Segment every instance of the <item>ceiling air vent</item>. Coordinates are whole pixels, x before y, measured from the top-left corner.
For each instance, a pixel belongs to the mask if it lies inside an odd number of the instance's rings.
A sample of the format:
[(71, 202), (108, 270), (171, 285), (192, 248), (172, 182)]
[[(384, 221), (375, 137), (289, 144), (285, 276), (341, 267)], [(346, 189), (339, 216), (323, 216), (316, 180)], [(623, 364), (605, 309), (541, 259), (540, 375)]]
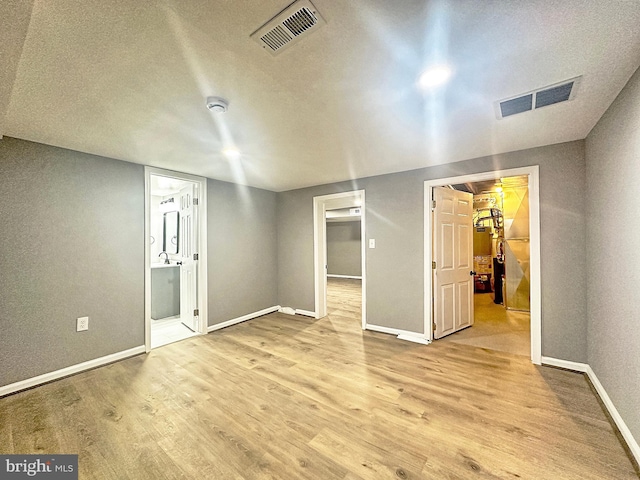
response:
[(533, 95), (529, 94), (523, 96), (508, 100), (500, 102), (500, 112), (502, 117), (504, 117), (531, 110), (532, 108), (532, 101)]
[(498, 119), (503, 118), (520, 113), (567, 101), (574, 99), (576, 94), (579, 83), (582, 77), (576, 77), (565, 81), (514, 97), (496, 102), (495, 107)]
[(276, 55), (299, 40), (326, 23), (319, 14), (311, 2), (307, 0), (298, 0), (292, 4), (249, 36), (255, 41), (264, 49), (273, 55)]

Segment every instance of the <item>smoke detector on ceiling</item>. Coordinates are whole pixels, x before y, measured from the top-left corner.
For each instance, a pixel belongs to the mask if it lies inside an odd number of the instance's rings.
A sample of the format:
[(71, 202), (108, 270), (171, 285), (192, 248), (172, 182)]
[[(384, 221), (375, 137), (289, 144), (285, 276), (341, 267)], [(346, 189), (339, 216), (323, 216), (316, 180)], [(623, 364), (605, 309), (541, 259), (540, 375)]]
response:
[(215, 113), (225, 113), (228, 109), (228, 103), (224, 98), (211, 96), (206, 98), (206, 105), (209, 110)]
[(296, 43), (300, 40), (326, 23), (317, 10), (309, 0), (297, 0), (284, 10), (278, 14), (249, 36), (264, 49), (274, 56), (278, 54), (286, 48)]

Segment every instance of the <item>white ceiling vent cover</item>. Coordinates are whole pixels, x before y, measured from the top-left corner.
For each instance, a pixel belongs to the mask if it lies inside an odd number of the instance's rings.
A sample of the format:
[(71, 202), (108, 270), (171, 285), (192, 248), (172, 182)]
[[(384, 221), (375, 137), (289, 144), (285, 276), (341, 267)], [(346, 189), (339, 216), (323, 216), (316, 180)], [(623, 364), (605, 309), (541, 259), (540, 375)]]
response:
[(277, 55), (283, 50), (297, 42), (326, 23), (317, 11), (311, 2), (307, 0), (298, 0), (292, 4), (252, 34), (249, 36), (267, 51), (273, 55)]
[(582, 77), (580, 76), (513, 97), (495, 102), (494, 106), (497, 118), (499, 119), (533, 110), (563, 102), (573, 100), (577, 92)]

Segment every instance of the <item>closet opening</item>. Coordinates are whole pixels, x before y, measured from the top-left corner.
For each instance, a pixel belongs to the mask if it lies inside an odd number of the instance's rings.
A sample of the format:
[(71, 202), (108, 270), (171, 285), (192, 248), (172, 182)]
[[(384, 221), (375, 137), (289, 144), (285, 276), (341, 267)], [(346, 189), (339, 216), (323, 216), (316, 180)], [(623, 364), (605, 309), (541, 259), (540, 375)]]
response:
[(455, 342), (528, 356), (538, 365), (541, 360), (540, 250), (538, 184), (537, 166), (517, 169), (436, 180), (425, 182), (425, 299), (432, 307), (426, 311), (425, 334), (432, 340)]

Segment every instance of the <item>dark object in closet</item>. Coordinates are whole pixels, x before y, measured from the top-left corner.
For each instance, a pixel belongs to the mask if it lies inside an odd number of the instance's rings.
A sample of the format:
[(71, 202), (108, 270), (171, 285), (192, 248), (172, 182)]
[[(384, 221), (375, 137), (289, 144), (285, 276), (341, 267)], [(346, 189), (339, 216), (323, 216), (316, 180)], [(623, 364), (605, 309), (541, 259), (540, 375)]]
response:
[(494, 285), (495, 296), (494, 301), (495, 304), (503, 304), (503, 293), (502, 289), (504, 270), (505, 272), (504, 263), (499, 263), (497, 258), (493, 258)]

